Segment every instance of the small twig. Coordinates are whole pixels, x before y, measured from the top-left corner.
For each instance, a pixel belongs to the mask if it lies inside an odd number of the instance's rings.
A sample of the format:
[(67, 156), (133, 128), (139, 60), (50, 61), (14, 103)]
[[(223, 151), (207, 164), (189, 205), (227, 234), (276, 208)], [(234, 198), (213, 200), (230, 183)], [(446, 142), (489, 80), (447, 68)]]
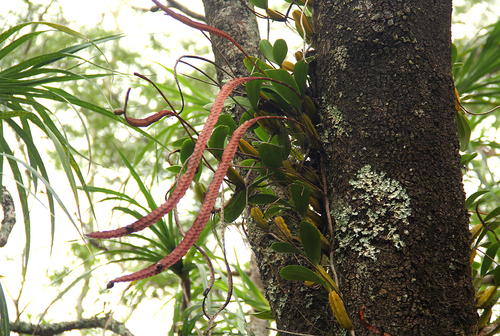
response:
[[(207, 38), (207, 39), (217, 51), (233, 74), (228, 76), (232, 78), (237, 77), (237, 75), (231, 66), (231, 64), (227, 59), (225, 55), (225, 52), (222, 52), (209, 36), (203, 31), (200, 32)], [(249, 59), (251, 58), (249, 57), (248, 57)], [(228, 72), (226, 71), (225, 71), (226, 73)]]
[(493, 331), (497, 328), (498, 328), (499, 324), (499, 323), (492, 323), (490, 324), (481, 330), (481, 332), (477, 335), (480, 336), (485, 336), (489, 334), (489, 333)]
[(190, 55), (183, 55), (177, 59), (176, 63), (174, 66), (174, 74), (176, 71), (177, 63), (183, 63), (190, 66), (196, 70), (201, 73), (206, 77), (210, 79), (214, 84), (220, 87), (222, 86), (217, 82), (217, 81), (200, 69), (194, 66), (193, 65), (182, 60), (184, 58), (192, 58), (204, 61), (213, 65), (218, 69), (223, 72), (229, 77), (233, 77), (232, 76), (229, 72), (219, 65), (213, 61), (206, 58), (200, 56)]
[[(480, 250), (478, 248), (477, 251), (478, 252), (482, 254), (483, 254), (483, 258), (485, 257), (489, 259), (498, 266), (499, 265), (500, 265), (497, 261), (494, 260), (494, 258), (495, 256), (492, 257), (487, 254), (485, 254), (487, 253)], [(486, 275), (483, 279), (483, 284), (487, 282), (484, 282), (484, 280), (486, 277)]]
[(229, 35), (221, 30), (216, 28), (200, 22), (196, 22), (174, 11), (160, 3), (158, 0), (152, 0), (155, 5), (171, 17), (193, 28), (201, 31), (205, 31), (225, 39), (229, 41), (239, 49), (262, 74), (266, 73), (250, 58), (250, 57), (241, 45)]
[(63, 333), (64, 331), (98, 328), (112, 331), (116, 334), (124, 336), (134, 336), (125, 326), (124, 324), (112, 319), (108, 325), (106, 326), (109, 317), (109, 313), (105, 317), (99, 318), (95, 317), (87, 319), (83, 319), (74, 321), (43, 324), (36, 324), (25, 322), (17, 322), (10, 324), (10, 330), (15, 333), (33, 335), (50, 336)]
[[(184, 100), (183, 95), (180, 84), (178, 78), (177, 68), (180, 63), (187, 65), (191, 67), (203, 75), (210, 80), (214, 86), (222, 87), (217, 81), (204, 71), (198, 67), (194, 66), (194, 65), (183, 60), (183, 58), (191, 58), (200, 60), (211, 64), (215, 66), (219, 70), (224, 73), (229, 77), (235, 77), (226, 70), (215, 62), (210, 60), (203, 57), (191, 55), (183, 55), (177, 59), (173, 69), (174, 78), (177, 84), (179, 92), (181, 96), (181, 109), (178, 113), (180, 114), (184, 108)], [(184, 76), (204, 83), (208, 85), (213, 85), (208, 82), (185, 74), (183, 74)], [(233, 101), (244, 110), (246, 109), (237, 101), (233, 97)]]
[[(159, 92), (163, 99), (165, 100), (172, 110), (172, 111), (177, 113), (174, 107), (163, 93), (156, 85), (154, 82), (147, 77), (137, 72), (134, 72), (134, 75), (148, 82), (152, 85), (153, 85), (155, 89)], [(182, 94), (181, 92), (181, 96), (182, 98)], [(180, 88), (179, 89), (180, 91)]]
[[(231, 269), (229, 263), (227, 259), (227, 254), (225, 248), (225, 236), (224, 213), (224, 206), (221, 206), (221, 212), (220, 216), (221, 220), (221, 226), (222, 248), (223, 256), (227, 271), (227, 282), (228, 290), (226, 296), (226, 300), (218, 310), (209, 320), (207, 324), (207, 336), (210, 336), (213, 328), (215, 327), (215, 319), (220, 313), (224, 309), (229, 305), (232, 296), (233, 286), (232, 274)], [(225, 203), (224, 202), (224, 187), (222, 187), (221, 198), (221, 204)]]
[(206, 22), (206, 20), (204, 15), (191, 11), (188, 7), (184, 6), (177, 2), (173, 0), (167, 0), (167, 2), (169, 6), (177, 9), (187, 15), (195, 19)]
[(485, 115), (491, 113), (500, 108), (500, 105), (493, 108), (488, 111), (480, 113), (475, 113), (468, 111), (459, 101), (458, 103), (459, 105), (463, 111), (469, 114), (474, 115)]

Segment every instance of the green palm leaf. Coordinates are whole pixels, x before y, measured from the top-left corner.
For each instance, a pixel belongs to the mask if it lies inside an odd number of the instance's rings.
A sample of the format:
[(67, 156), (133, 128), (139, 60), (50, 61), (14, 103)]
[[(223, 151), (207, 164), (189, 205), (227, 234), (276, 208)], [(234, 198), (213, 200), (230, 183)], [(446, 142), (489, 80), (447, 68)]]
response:
[[(11, 57), (24, 45), (36, 37), (55, 31), (70, 35), (85, 42), (66, 47), (56, 52), (32, 57), (11, 66), (0, 68), (0, 107), (0, 121), (10, 127), (24, 144), (29, 163), (14, 157), (13, 145), (9, 144), (10, 139), (6, 137), (2, 126), (0, 126), (0, 147), (1, 161), (6, 157), (17, 185), (24, 220), (26, 241), (23, 274), (26, 273), (30, 252), (31, 230), (31, 222), (28, 204), (28, 194), (34, 194), (26, 185), (20, 167), (26, 167), (36, 193), (39, 179), (44, 183), (49, 204), (52, 242), (55, 231), (54, 205), (56, 200), (65, 211), (75, 226), (76, 225), (62, 201), (52, 190), (45, 162), (33, 136), (31, 128), (33, 124), (39, 129), (52, 141), (74, 196), (75, 202), (79, 207), (78, 185), (85, 187), (85, 179), (74, 157), (78, 152), (72, 148), (61, 127), (53, 123), (53, 116), (48, 108), (38, 101), (45, 98), (56, 102), (64, 102), (84, 107), (94, 112), (98, 108), (66, 93), (63, 89), (46, 87), (41, 85), (58, 84), (80, 80), (88, 80), (109, 75), (111, 71), (101, 74), (86, 75), (59, 68), (57, 62), (69, 58), (75, 59), (81, 63), (91, 63), (74, 53), (108, 41), (119, 39), (122, 35), (114, 35), (90, 41), (83, 35), (62, 25), (46, 22), (28, 22), (13, 27), (0, 34), (0, 44), (4, 44), (0, 50), (0, 60), (5, 60), (7, 56)], [(30, 25), (34, 26), (43, 25), (53, 29), (27, 33), (12, 41), (5, 43), (23, 28)], [(105, 111), (108, 116), (117, 119), (111, 112)], [(91, 201), (90, 194), (86, 191), (88, 201)], [(0, 175), (0, 184), (3, 175), (3, 171)], [(103, 109), (99, 108), (99, 113), (103, 113)]]

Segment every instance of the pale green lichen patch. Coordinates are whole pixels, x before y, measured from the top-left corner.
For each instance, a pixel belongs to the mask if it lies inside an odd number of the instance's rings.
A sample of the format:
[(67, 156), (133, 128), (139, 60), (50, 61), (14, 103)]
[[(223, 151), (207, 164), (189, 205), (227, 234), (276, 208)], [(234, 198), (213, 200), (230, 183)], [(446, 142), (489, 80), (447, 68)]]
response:
[(325, 141), (329, 141), (328, 135), (333, 135), (334, 137), (349, 136), (349, 134), (352, 130), (348, 124), (344, 120), (342, 112), (336, 106), (328, 105), (324, 96), (323, 99), (323, 105), (326, 111), (323, 114), (326, 119), (328, 125), (325, 129), (328, 134), (324, 137)]
[(336, 221), (337, 229), (336, 239), (339, 245), (339, 252), (343, 249), (350, 249), (357, 251), (359, 255), (376, 260), (380, 249), (374, 246), (374, 240), (391, 242), (396, 249), (404, 248), (405, 244), (397, 232), (399, 224), (408, 225), (408, 218), (411, 214), (410, 199), (406, 191), (397, 180), (386, 178), (384, 172), (378, 173), (372, 170), (370, 165), (365, 165), (358, 172), (355, 178), (350, 180), (349, 183), (355, 191), (350, 203), (346, 205), (337, 204), (336, 211), (331, 211)]
[(332, 50), (334, 60), (336, 61), (338, 65), (341, 70), (345, 70), (346, 68), (346, 60), (348, 55), (347, 48), (344, 46), (337, 46), (333, 52)]
[(425, 112), (421, 109), (415, 109), (417, 110), (413, 110), (413, 113), (419, 117), (422, 117), (423, 116)]

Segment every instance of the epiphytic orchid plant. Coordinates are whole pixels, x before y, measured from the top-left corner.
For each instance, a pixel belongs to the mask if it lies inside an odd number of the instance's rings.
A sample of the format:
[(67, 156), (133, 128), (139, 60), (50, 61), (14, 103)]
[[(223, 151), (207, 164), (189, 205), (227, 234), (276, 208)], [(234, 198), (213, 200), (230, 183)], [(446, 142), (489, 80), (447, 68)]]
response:
[[(190, 186), (199, 169), (206, 146), (210, 144), (212, 154), (220, 161), (208, 189), (196, 188), (202, 205), (193, 224), (170, 254), (140, 271), (111, 280), (108, 284), (108, 289), (118, 282), (128, 282), (148, 278), (165, 271), (182, 259), (199, 238), (214, 209), (221, 185), (226, 175), (236, 189), (226, 208), (225, 220), (230, 222), (236, 219), (249, 204), (253, 205), (250, 212), (256, 224), (280, 240), (272, 246), (277, 252), (291, 252), (300, 254), (307, 260), (312, 269), (297, 265), (287, 266), (280, 273), (283, 278), (291, 280), (306, 280), (322, 285), (330, 294), (332, 308), (339, 322), (347, 329), (352, 329), (352, 324), (343, 306), (336, 283), (325, 270), (322, 261), (322, 248), (327, 251), (331, 244), (319, 230), (325, 230), (327, 220), (331, 231), (332, 225), (324, 199), (326, 195), (324, 179), (319, 169), (321, 160), (319, 153), (322, 145), (313, 123), (316, 110), (312, 99), (306, 95), (310, 58), (305, 58), (307, 48), (296, 54), (297, 64), (286, 61), (287, 47), (285, 40), (277, 40), (273, 47), (267, 40), (261, 40), (260, 49), (270, 64), (248, 55), (242, 47), (227, 34), (213, 27), (192, 20), (153, 0), (156, 6), (168, 15), (193, 28), (208, 32), (231, 41), (246, 56), (245, 64), (253, 76), (233, 78), (222, 87), (215, 100), (202, 130), (191, 149), (185, 172), (181, 175), (166, 202), (147, 215), (129, 225), (114, 230), (89, 233), (87, 237), (95, 239), (117, 238), (135, 233), (153, 225), (174, 208)], [(226, 100), (239, 85), (245, 85), (248, 107), (240, 122), (240, 126), (230, 132), (225, 124), (217, 126)], [(149, 126), (165, 117), (177, 117), (185, 127), (189, 127), (169, 103), (172, 110), (163, 110), (143, 119), (130, 118), (127, 113), (128, 92), (124, 108), (115, 110), (115, 114), (123, 114), (130, 126), (141, 127)], [(242, 162), (240, 166), (260, 170), (260, 176), (251, 182), (243, 178), (232, 166), (232, 161), (238, 149), (250, 158)], [(306, 14), (307, 4), (292, 13), (298, 30), (307, 42), (313, 33)], [(283, 208), (293, 209), (301, 218), (300, 235), (293, 235), (282, 217), (274, 215)], [(245, 132), (251, 128), (261, 140), (257, 148), (243, 139)], [(268, 10), (269, 17), (282, 21), (288, 21), (287, 15)], [(282, 189), (282, 196), (278, 197), (273, 192), (263, 191), (270, 184)], [(224, 150), (213, 148), (223, 148), (227, 135), (231, 135)], [(264, 212), (256, 205), (268, 205)], [(135, 74), (153, 84), (146, 77)], [(276, 69), (273, 63), (281, 67)]]

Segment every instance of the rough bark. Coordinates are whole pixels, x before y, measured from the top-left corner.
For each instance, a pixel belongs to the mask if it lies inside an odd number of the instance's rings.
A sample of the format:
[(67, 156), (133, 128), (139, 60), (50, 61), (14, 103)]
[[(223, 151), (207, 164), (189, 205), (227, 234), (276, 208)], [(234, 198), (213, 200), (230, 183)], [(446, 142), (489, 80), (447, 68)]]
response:
[(4, 217), (1, 223), (0, 228), (0, 247), (4, 247), (7, 243), (10, 234), (16, 222), (15, 207), (14, 202), (10, 193), (3, 185), (2, 190), (1, 203), (3, 211)]
[(317, 60), (317, 87), (323, 125), (321, 132), (327, 148), (330, 205), (336, 224), (336, 243), (335, 260), (341, 280), (341, 289), (359, 335), (370, 335), (361, 326), (355, 315), (362, 305), (367, 307), (366, 316), (373, 325), (380, 326), (390, 335), (473, 335), (476, 321), (469, 255), (468, 215), (465, 208), (454, 106), (454, 89), (451, 71), (451, 0), (376, 1), (316, 1), (314, 5)]
[[(204, 0), (206, 23), (227, 33), (242, 46), (249, 55), (257, 57), (260, 38), (259, 32), (255, 15), (248, 9), (253, 7), (248, 0), (235, 1), (233, 0)], [(231, 74), (235, 76), (247, 76), (249, 74), (243, 63), (244, 56), (239, 49), (234, 46), (231, 42), (217, 36), (211, 35), (211, 38), (214, 43), (214, 48), (215, 62)], [(216, 72), (219, 81), (230, 79), (227, 75), (220, 71)]]
[[(259, 57), (259, 47), (260, 36), (258, 27), (256, 17), (250, 9), (253, 9), (253, 5), (247, 0), (231, 1), (233, 0), (203, 0), (205, 12), (206, 23), (227, 33), (238, 43), (244, 48), (248, 55), (255, 57)], [(225, 72), (217, 68), (217, 80), (221, 84), (233, 77), (247, 76), (250, 75), (243, 62), (245, 56), (236, 46), (226, 39), (211, 34), (210, 37), (213, 43), (212, 48), (215, 58), (215, 62), (218, 66), (223, 68)], [(237, 123), (245, 110), (237, 106), (232, 111), (228, 111), (234, 118)], [(242, 94), (235, 91), (235, 95)]]
[[(307, 264), (288, 253), (277, 253), (269, 247), (277, 240), (255, 227), (250, 226), (248, 230), (252, 247), (255, 253), (261, 277), (271, 309), (275, 318), (278, 330), (301, 334), (314, 335), (334, 335), (335, 320), (328, 302), (328, 294), (321, 286), (306, 287), (303, 281), (288, 281), (280, 277), (279, 272), (284, 266), (301, 264), (307, 268)], [(298, 226), (300, 219), (295, 217), (291, 214), (282, 214), (291, 232), (298, 232)], [(280, 331), (279, 335), (289, 335)], [(339, 335), (344, 335), (344, 331)]]

